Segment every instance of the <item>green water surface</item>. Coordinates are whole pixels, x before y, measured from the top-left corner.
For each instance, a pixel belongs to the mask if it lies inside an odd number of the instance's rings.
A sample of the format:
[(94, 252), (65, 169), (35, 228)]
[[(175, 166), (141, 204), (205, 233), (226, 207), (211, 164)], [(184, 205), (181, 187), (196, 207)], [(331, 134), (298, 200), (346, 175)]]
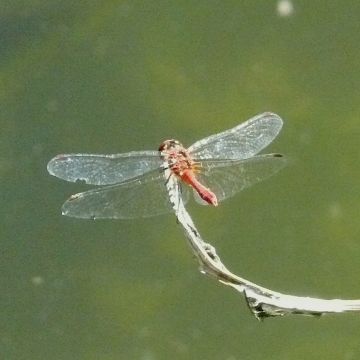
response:
[(360, 359), (360, 314), (333, 315), (318, 319), (295, 316), (266, 320), (263, 324), (254, 319), (240, 295), (200, 274), (180, 228), (172, 215), (128, 221), (86, 221), (61, 216), (60, 207), (69, 195), (87, 189), (84, 185), (67, 183), (50, 176), (46, 170), (46, 163), (57, 153), (115, 153), (146, 149), (153, 150), (166, 138), (176, 138), (188, 145), (203, 137), (234, 126), (262, 111), (276, 111), (284, 120), (283, 130), (267, 151), (285, 153), (289, 158), (289, 166), (274, 177), (243, 192), (215, 209), (190, 203), (188, 208), (203, 237), (215, 246), (224, 263), (234, 272), (271, 289), (292, 294), (332, 298), (360, 298), (360, 150), (360, 1), (294, 1), (292, 14), (279, 16), (276, 1), (136, 1), (2, 0), (0, 4), (0, 140), (1, 218), (0, 247), (0, 359), (100, 360), (133, 359), (145, 360), (172, 359), (248, 360), (253, 359)]

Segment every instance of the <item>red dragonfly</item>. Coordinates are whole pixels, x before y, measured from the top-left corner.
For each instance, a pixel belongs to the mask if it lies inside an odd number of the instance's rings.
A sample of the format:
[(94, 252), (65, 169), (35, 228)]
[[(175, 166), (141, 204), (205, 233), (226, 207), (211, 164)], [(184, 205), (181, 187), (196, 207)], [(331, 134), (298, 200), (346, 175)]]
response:
[(96, 154), (65, 154), (54, 157), (47, 165), (48, 172), (52, 175), (71, 182), (83, 181), (87, 184), (104, 186), (73, 195), (63, 204), (62, 213), (68, 216), (80, 218), (117, 218), (121, 219), (153, 216), (171, 211), (172, 208), (166, 188), (165, 169), (169, 169), (171, 176), (175, 176), (186, 186), (181, 186), (181, 195), (185, 204), (189, 197), (189, 188), (193, 189), (195, 199), (199, 204), (216, 206), (220, 202), (242, 190), (274, 174), (285, 166), (285, 158), (279, 154), (269, 154), (255, 155), (273, 141), (282, 128), (282, 120), (278, 115), (268, 112), (256, 116), (233, 128), (210, 136), (196, 142), (187, 149), (177, 140), (166, 140), (160, 146), (158, 151), (135, 151), (126, 153), (106, 155)]

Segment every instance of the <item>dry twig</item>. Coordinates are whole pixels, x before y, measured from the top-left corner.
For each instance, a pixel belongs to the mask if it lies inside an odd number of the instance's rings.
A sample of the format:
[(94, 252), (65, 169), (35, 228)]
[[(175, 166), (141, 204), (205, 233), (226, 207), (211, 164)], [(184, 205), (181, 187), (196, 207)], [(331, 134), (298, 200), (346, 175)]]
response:
[(280, 316), (291, 314), (296, 314), (320, 316), (326, 313), (338, 313), (352, 311), (360, 311), (360, 300), (350, 300), (332, 299), (330, 300), (288, 295), (273, 291), (260, 286), (236, 275), (229, 271), (219, 258), (214, 247), (204, 241), (185, 208), (183, 202), (181, 195), (181, 188), (175, 176), (171, 176), (171, 171), (167, 170), (166, 176), (169, 180), (166, 184), (170, 199), (172, 205), (178, 221), (182, 227), (188, 240), (192, 250), (199, 262), (201, 272), (210, 276), (244, 294), (249, 307), (254, 316), (259, 320), (267, 317)]

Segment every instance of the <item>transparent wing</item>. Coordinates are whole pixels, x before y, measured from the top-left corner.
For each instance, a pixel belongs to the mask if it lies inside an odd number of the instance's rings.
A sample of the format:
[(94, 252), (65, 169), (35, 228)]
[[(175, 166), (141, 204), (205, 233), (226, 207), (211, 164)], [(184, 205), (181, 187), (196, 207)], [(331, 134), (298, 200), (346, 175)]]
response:
[[(156, 171), (147, 174), (129, 181), (114, 185), (107, 186), (72, 195), (63, 205), (62, 210), (63, 214), (72, 217), (94, 219), (101, 218), (128, 219), (140, 217), (149, 217), (169, 212), (172, 208), (165, 185), (166, 180), (163, 172)], [(188, 189), (182, 188), (183, 201), (187, 202), (188, 196)]]
[[(281, 154), (266, 154), (253, 157), (245, 160), (229, 161), (204, 160), (201, 164), (201, 172), (196, 175), (199, 181), (215, 193), (219, 202), (231, 197), (242, 190), (275, 174), (286, 165), (286, 160)], [(208, 205), (198, 195), (194, 190), (195, 201), (203, 205)]]
[(47, 169), (50, 174), (67, 181), (74, 182), (82, 180), (88, 184), (97, 185), (106, 185), (118, 183), (134, 178), (142, 174), (161, 167), (162, 161), (157, 151), (136, 151), (127, 153), (107, 155), (93, 154), (70, 154), (58, 155), (48, 162)]
[(212, 135), (194, 143), (188, 149), (194, 160), (207, 159), (230, 159), (237, 160), (249, 158), (256, 154), (273, 141), (280, 131), (283, 123), (281, 118), (277, 115), (272, 113), (267, 112), (256, 116), (241, 124), (233, 128), (217, 134)]

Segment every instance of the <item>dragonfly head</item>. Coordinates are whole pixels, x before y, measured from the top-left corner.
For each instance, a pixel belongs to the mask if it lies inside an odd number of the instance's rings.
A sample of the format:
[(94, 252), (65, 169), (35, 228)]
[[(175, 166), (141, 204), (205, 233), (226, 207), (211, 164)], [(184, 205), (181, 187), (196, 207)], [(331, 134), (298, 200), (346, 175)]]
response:
[(159, 146), (159, 150), (160, 152), (172, 150), (183, 149), (183, 145), (178, 141), (174, 139), (169, 139), (171, 140), (166, 140)]

